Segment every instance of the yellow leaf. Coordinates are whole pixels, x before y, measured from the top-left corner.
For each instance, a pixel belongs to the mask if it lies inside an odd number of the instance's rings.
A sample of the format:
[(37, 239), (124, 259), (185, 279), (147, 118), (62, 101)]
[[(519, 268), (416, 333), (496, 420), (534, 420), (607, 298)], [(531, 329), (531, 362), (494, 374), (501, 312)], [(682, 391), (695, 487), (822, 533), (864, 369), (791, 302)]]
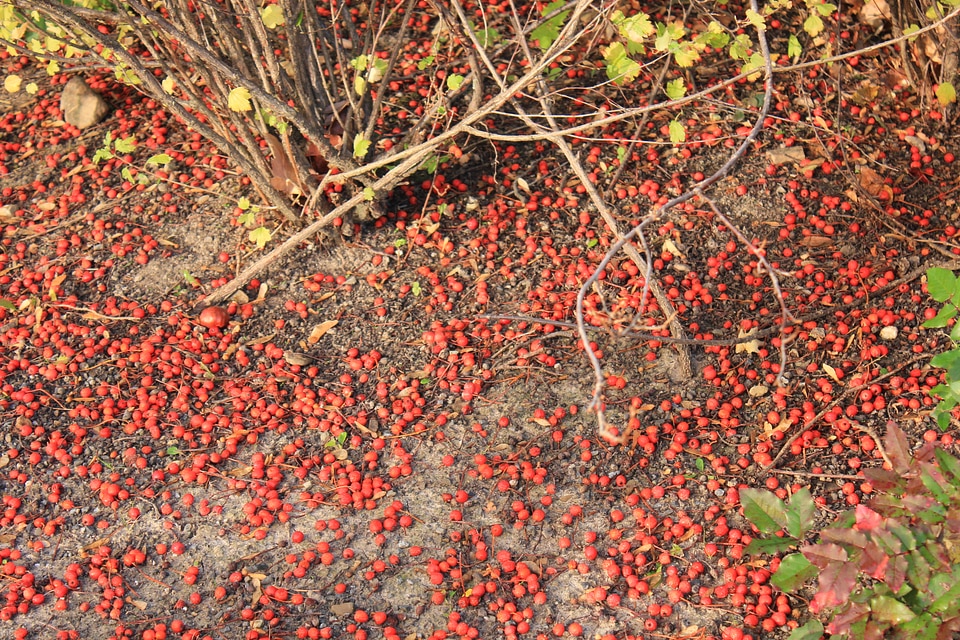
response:
[(319, 341), (321, 337), (338, 324), (338, 320), (329, 320), (316, 325), (307, 339), (309, 344), (315, 344)]
[(5, 78), (4, 85), (5, 90), (9, 93), (15, 93), (19, 91), (21, 86), (21, 78), (17, 75), (9, 75)]
[(270, 5), (261, 10), (261, 17), (265, 26), (270, 29), (273, 29), (284, 24), (284, 19), (281, 7), (277, 5)]
[(168, 94), (173, 94), (175, 86), (175, 82), (173, 78), (168, 76), (161, 82), (162, 89)]
[(244, 87), (237, 87), (230, 91), (228, 98), (228, 106), (232, 111), (241, 112), (252, 110), (252, 106), (250, 101), (251, 95), (248, 89)]
[[(735, 349), (735, 353), (759, 354), (760, 350), (760, 342), (755, 339), (736, 344)], [(746, 332), (740, 329), (738, 333), (738, 339), (751, 336), (757, 333), (757, 328), (753, 327), (750, 331)]]
[(37, 84), (33, 82), (26, 84), (25, 90), (29, 95), (34, 95), (38, 92), (39, 88)]

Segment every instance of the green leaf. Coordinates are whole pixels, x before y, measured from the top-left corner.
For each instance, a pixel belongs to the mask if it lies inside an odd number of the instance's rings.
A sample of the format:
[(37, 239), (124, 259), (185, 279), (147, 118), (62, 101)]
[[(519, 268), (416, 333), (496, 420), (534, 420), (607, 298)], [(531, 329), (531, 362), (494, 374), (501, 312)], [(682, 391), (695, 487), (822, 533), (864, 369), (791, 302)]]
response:
[(672, 120), (669, 125), (669, 133), (671, 142), (678, 144), (685, 142), (686, 138), (686, 131), (682, 124), (677, 120)]
[(799, 40), (795, 35), (791, 34), (788, 39), (787, 55), (792, 58), (796, 60), (802, 53), (802, 46)]
[[(570, 12), (568, 9), (560, 12), (548, 19), (542, 21), (536, 28), (531, 31), (531, 35), (532, 39), (536, 40), (541, 50), (546, 51), (558, 37), (563, 24)], [(565, 5), (565, 0), (557, 0), (544, 7), (540, 16), (546, 16)]]
[(807, 533), (813, 529), (816, 512), (816, 506), (808, 488), (803, 487), (791, 497), (786, 514), (787, 520), (786, 531), (796, 539), (802, 539)]
[(744, 516), (762, 532), (767, 534), (774, 533), (784, 528), (787, 524), (787, 516), (785, 504), (771, 492), (767, 491), (747, 488), (740, 491), (740, 499), (744, 512)]
[(765, 22), (763, 16), (757, 12), (751, 9), (747, 9), (745, 13), (746, 18), (749, 23), (756, 29), (761, 31), (765, 29)]
[(796, 546), (796, 541), (790, 538), (784, 537), (783, 538), (774, 536), (770, 538), (753, 538), (744, 550), (744, 553), (749, 555), (776, 554), (789, 550)]
[(436, 172), (440, 162), (439, 157), (433, 154), (426, 159), (421, 164), (419, 168), (425, 170), (430, 174), (434, 174)]
[(956, 290), (958, 280), (950, 270), (939, 267), (930, 268), (926, 273), (928, 290), (931, 297), (938, 302), (944, 302), (951, 298)]
[(272, 235), (269, 229), (263, 226), (262, 226), (250, 231), (248, 235), (249, 236), (249, 240), (255, 243), (259, 249), (263, 249), (266, 244), (272, 239)]
[(282, 8), (278, 5), (269, 5), (261, 10), (261, 17), (264, 24), (268, 29), (273, 29), (284, 24), (284, 18)]
[(951, 304), (948, 304), (942, 307), (935, 317), (926, 321), (921, 325), (925, 328), (941, 328), (947, 326), (949, 320), (953, 318), (957, 315), (958, 308)]
[(423, 71), (434, 63), (435, 59), (435, 55), (430, 55), (420, 60), (417, 65), (419, 70)]
[(678, 65), (685, 68), (692, 66), (697, 61), (700, 59), (700, 55), (693, 43), (687, 42), (682, 42), (673, 49), (674, 58)]
[(803, 28), (806, 33), (812, 37), (815, 37), (823, 31), (824, 25), (822, 18), (815, 13), (809, 16), (805, 21), (803, 25)]
[(654, 42), (654, 47), (659, 51), (667, 51), (671, 49), (671, 45), (680, 41), (686, 33), (684, 27), (676, 22), (672, 22), (668, 25), (663, 23), (657, 23), (656, 28), (657, 37)]
[(730, 46), (729, 53), (732, 59), (737, 60), (747, 60), (750, 55), (750, 51), (753, 47), (753, 41), (745, 34), (739, 34)]
[(134, 182), (135, 178), (132, 173), (129, 167), (125, 166), (121, 171), (121, 177), (125, 180), (129, 182)]
[(723, 48), (730, 42), (730, 37), (720, 23), (716, 21), (712, 21), (708, 26), (707, 30), (698, 35), (695, 39), (695, 42), (718, 50)]
[(187, 270), (183, 270), (183, 274), (185, 282), (191, 286), (199, 286), (199, 281)]
[(169, 446), (168, 446), (166, 450), (166, 454), (172, 456), (176, 455), (180, 455), (182, 453), (180, 449), (177, 447), (173, 445)]
[(822, 16), (826, 17), (831, 15), (837, 10), (837, 6), (831, 3), (822, 3), (813, 5), (813, 8)]
[(364, 199), (367, 201), (373, 201), (375, 198), (375, 191), (370, 187), (365, 187), (363, 190)]
[(491, 28), (478, 29), (476, 24), (471, 20), (470, 26), (480, 46), (483, 48), (496, 44), (501, 40), (501, 35), (497, 29)]
[(459, 74), (451, 74), (446, 80), (447, 87), (449, 91), (457, 91), (461, 86), (464, 80), (464, 76)]
[(366, 156), (369, 150), (371, 143), (371, 141), (365, 139), (362, 133), (357, 133), (354, 138), (353, 145), (353, 153), (354, 157), (360, 159)]
[(171, 156), (165, 153), (156, 154), (147, 159), (147, 164), (164, 165), (170, 163), (173, 159)]
[(939, 84), (935, 91), (937, 99), (941, 106), (945, 106), (954, 102), (956, 102), (957, 98), (956, 90), (952, 84), (948, 82), (944, 82)]
[[(960, 358), (960, 348), (956, 348), (950, 351), (939, 353), (930, 360), (930, 366), (941, 368), (948, 369)], [(954, 313), (956, 313), (956, 308), (950, 307), (954, 309)]]
[(665, 92), (668, 98), (672, 100), (676, 100), (683, 97), (686, 93), (686, 84), (684, 78), (677, 78), (668, 82), (665, 89)]
[(248, 89), (244, 87), (237, 87), (232, 89), (228, 95), (228, 106), (230, 110), (238, 112), (244, 112), (252, 109), (251, 100), (250, 102), (251, 95)]
[(934, 455), (941, 470), (948, 476), (952, 476), (951, 482), (956, 486), (960, 486), (960, 461), (940, 448), (934, 449)]
[(796, 591), (819, 574), (819, 569), (800, 553), (794, 553), (786, 556), (782, 559), (779, 567), (771, 578), (771, 583), (778, 588), (787, 592)]
[(824, 633), (824, 626), (817, 620), (810, 620), (804, 625), (793, 630), (786, 640), (819, 640)]
[(897, 600), (889, 596), (876, 596), (870, 600), (870, 606), (873, 618), (882, 621), (898, 625), (913, 619), (915, 615), (908, 606)]
[(352, 68), (359, 72), (362, 72), (367, 70), (369, 63), (369, 57), (362, 54), (350, 60), (349, 64), (351, 68)]
[[(960, 579), (958, 579), (957, 571), (954, 569), (954, 575), (946, 574), (938, 574), (932, 582), (937, 585), (936, 592), (943, 592), (927, 608), (928, 611), (935, 613), (940, 613), (944, 612), (960, 598)], [(943, 590), (945, 586), (947, 590)]]
[(242, 210), (245, 211), (251, 208), (251, 203), (247, 197), (240, 197), (237, 202), (237, 207)]
[(136, 147), (136, 140), (134, 136), (129, 136), (125, 138), (116, 140), (114, 146), (116, 150), (121, 153), (130, 153), (134, 151)]
[(625, 49), (622, 43), (616, 42), (603, 50), (605, 60), (607, 63), (606, 73), (608, 78), (614, 82), (614, 84), (620, 85), (635, 80), (641, 71), (641, 66), (635, 61), (628, 57)]
[(650, 20), (649, 16), (645, 13), (640, 12), (628, 18), (619, 10), (615, 10), (611, 16), (611, 22), (618, 27), (620, 35), (631, 43), (635, 44), (639, 44), (644, 40), (655, 33), (655, 28)]
[(416, 296), (420, 296), (422, 291), (421, 285), (418, 281), (414, 281), (411, 286), (411, 290), (414, 295)]

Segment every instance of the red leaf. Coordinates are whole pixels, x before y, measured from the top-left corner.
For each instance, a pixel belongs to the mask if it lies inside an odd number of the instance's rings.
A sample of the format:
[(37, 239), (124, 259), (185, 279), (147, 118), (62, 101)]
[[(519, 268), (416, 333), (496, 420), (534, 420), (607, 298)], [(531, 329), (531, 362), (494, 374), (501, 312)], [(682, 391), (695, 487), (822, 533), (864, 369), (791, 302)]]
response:
[(813, 564), (822, 569), (826, 569), (828, 566), (840, 563), (846, 563), (848, 559), (848, 555), (845, 549), (835, 544), (825, 543), (826, 544), (805, 545), (800, 548), (800, 552)]
[(911, 457), (910, 450), (905, 433), (895, 422), (889, 421), (887, 425), (887, 431), (885, 439), (886, 450), (895, 471), (900, 472), (905, 472), (909, 470)]
[(855, 509), (856, 521), (856, 528), (860, 531), (871, 531), (883, 525), (883, 517), (875, 511), (864, 505), (858, 504)]
[(820, 575), (819, 582), (819, 590), (810, 604), (810, 610), (815, 613), (824, 609), (831, 609), (848, 601), (850, 594), (857, 583), (858, 567), (854, 564), (845, 562), (841, 564), (833, 563), (824, 568)]

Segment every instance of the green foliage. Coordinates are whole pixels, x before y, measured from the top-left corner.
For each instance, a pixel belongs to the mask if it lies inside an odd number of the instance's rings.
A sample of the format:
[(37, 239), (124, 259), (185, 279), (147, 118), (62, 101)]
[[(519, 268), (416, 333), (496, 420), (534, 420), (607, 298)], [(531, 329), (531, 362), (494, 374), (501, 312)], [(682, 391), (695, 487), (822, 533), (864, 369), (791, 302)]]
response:
[[(931, 389), (931, 394), (938, 396), (942, 399), (934, 409), (933, 415), (941, 429), (946, 429), (950, 424), (952, 412), (960, 402), (960, 343), (960, 323), (955, 321), (949, 335), (953, 348), (934, 357), (930, 361), (931, 366), (945, 369), (945, 383), (938, 385)], [(955, 276), (950, 270), (942, 268), (932, 268), (927, 271), (927, 285), (929, 294), (934, 300), (944, 304), (936, 316), (924, 322), (922, 326), (926, 328), (946, 328), (956, 317), (960, 308), (960, 277)]]
[(540, 48), (545, 51), (550, 48), (553, 43), (559, 36), (560, 31), (570, 12), (571, 11), (567, 10), (555, 12), (566, 4), (563, 0), (557, 0), (543, 7), (541, 14), (545, 19), (531, 32), (532, 38), (537, 41)]
[(812, 620), (792, 632), (788, 640), (815, 640), (825, 632), (833, 638), (894, 638), (930, 640), (953, 637), (960, 627), (960, 460), (929, 444), (911, 457), (905, 433), (891, 421), (885, 439), (885, 449), (893, 469), (865, 469), (864, 474), (877, 491), (873, 500), (839, 516), (831, 527), (819, 531), (817, 543), (807, 543), (806, 538), (813, 529), (815, 506), (808, 489), (799, 490), (787, 504), (766, 490), (744, 489), (740, 494), (744, 515), (767, 537), (754, 539), (745, 551), (752, 554), (792, 552), (783, 557), (770, 583), (783, 591), (796, 592), (816, 582), (816, 591), (810, 603), (810, 611), (826, 621)]

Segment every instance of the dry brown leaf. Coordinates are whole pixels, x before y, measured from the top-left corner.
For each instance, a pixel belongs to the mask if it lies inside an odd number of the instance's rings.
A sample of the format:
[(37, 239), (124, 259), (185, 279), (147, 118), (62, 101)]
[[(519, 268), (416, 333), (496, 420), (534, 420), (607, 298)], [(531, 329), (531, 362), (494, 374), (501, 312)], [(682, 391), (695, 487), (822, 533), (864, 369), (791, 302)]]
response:
[(264, 137), (270, 147), (272, 156), (270, 162), (273, 175), (270, 181), (272, 186), (279, 191), (292, 195), (302, 194), (304, 190), (294, 165), (279, 139), (270, 133), (265, 133)]
[(541, 418), (532, 418), (531, 421), (539, 425), (544, 427), (548, 427), (552, 426), (548, 420)]
[(676, 257), (682, 258), (684, 257), (682, 253), (676, 245), (670, 238), (666, 238), (663, 243), (663, 249), (672, 255)]
[(298, 366), (306, 366), (313, 362), (313, 358), (306, 355), (288, 351), (284, 351), (284, 359), (288, 364)]
[(860, 168), (859, 177), (859, 184), (870, 195), (876, 197), (884, 197), (888, 199), (892, 197), (893, 193), (891, 187), (885, 183), (883, 178), (874, 170), (865, 166)]
[(147, 607), (147, 603), (145, 601), (141, 600), (132, 599), (129, 595), (125, 600), (125, 601), (141, 611), (145, 611)]
[(814, 248), (820, 248), (833, 245), (835, 242), (833, 238), (826, 236), (814, 235), (810, 235), (799, 240), (798, 244), (802, 246)]
[(877, 30), (881, 29), (884, 25), (884, 21), (889, 21), (892, 15), (890, 6), (886, 0), (866, 0), (860, 10), (859, 15), (861, 21), (872, 29)]
[(307, 340), (309, 344), (315, 344), (319, 341), (321, 337), (338, 324), (338, 320), (327, 320), (315, 326), (308, 337)]
[[(741, 342), (735, 345), (735, 353), (759, 354), (760, 350), (760, 344), (759, 340), (754, 339), (745, 342)], [(746, 332), (741, 328), (738, 333), (738, 339), (739, 339), (751, 336), (757, 333), (757, 328), (753, 327), (750, 331)]]
[(821, 365), (823, 369), (831, 379), (840, 384), (840, 380), (837, 374), (835, 369), (831, 366), (825, 363)]
[(81, 548), (81, 552), (84, 554), (98, 549), (109, 542), (110, 537), (103, 537), (85, 545)]
[(6, 206), (2, 206), (0, 209), (0, 223), (5, 224), (11, 224), (16, 223), (18, 219), (13, 212), (10, 207)]
[(268, 342), (274, 338), (276, 334), (272, 333), (265, 336), (249, 340), (244, 343), (245, 346), (254, 346), (260, 344), (264, 344)]
[(798, 146), (788, 147), (784, 146), (767, 152), (768, 158), (771, 164), (777, 165), (790, 164), (798, 164), (804, 161), (806, 157), (804, 149)]

